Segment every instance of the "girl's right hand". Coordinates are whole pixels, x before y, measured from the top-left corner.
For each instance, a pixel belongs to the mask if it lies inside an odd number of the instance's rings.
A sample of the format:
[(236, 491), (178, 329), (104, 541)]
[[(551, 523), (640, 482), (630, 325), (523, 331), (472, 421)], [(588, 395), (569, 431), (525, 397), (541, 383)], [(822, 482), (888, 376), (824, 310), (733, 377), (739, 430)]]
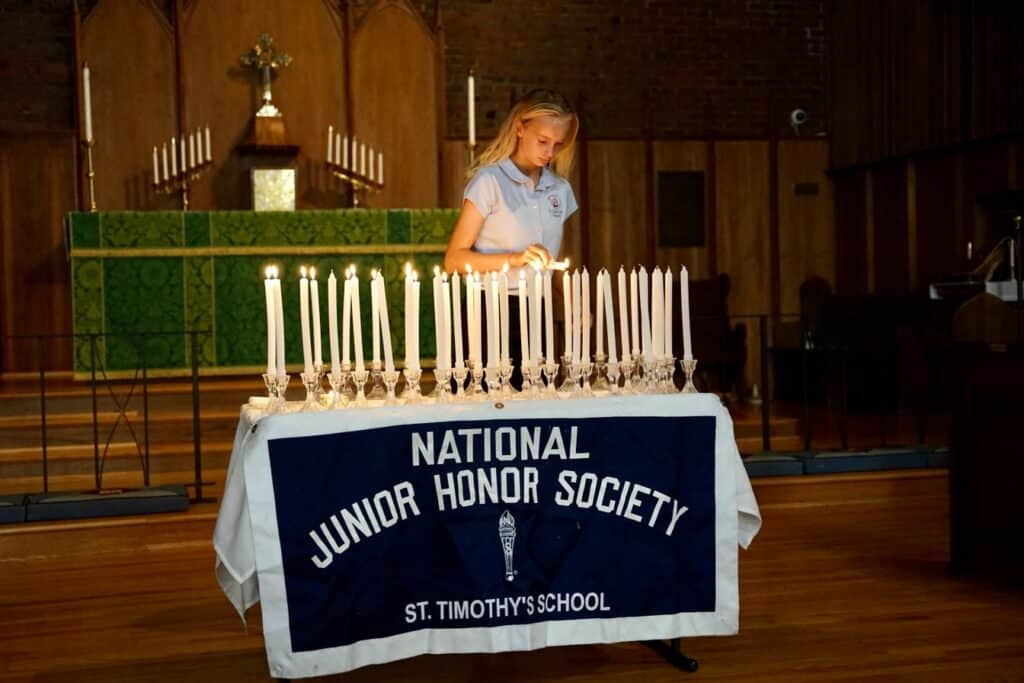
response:
[(542, 244), (534, 244), (529, 246), (526, 250), (516, 255), (511, 265), (516, 267), (529, 266), (534, 266), (539, 269), (545, 269), (553, 259), (547, 249)]

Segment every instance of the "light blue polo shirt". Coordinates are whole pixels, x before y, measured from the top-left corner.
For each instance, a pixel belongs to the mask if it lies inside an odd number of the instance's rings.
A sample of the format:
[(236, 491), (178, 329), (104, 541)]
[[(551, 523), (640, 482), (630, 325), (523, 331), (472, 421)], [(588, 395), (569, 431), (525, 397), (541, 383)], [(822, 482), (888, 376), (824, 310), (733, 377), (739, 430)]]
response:
[[(532, 244), (541, 243), (557, 260), (562, 240), (564, 223), (578, 208), (571, 186), (567, 181), (546, 167), (541, 169), (541, 176), (536, 184), (507, 157), (501, 161), (480, 168), (467, 185), (464, 192), (464, 199), (469, 199), (484, 217), (484, 222), (473, 248), (480, 253), (498, 253), (521, 252)], [(517, 289), (520, 268), (512, 268), (509, 275), (510, 290)]]

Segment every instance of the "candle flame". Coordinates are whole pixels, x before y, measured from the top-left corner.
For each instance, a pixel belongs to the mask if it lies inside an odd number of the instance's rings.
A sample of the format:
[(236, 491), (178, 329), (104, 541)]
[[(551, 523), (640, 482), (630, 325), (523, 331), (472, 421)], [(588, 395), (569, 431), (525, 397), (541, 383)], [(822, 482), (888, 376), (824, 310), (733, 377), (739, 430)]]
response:
[(273, 276), (273, 267), (271, 266), (267, 266), (265, 270), (265, 274), (267, 279), (271, 279)]
[(413, 281), (416, 282), (418, 281), (418, 273), (415, 271), (411, 271), (411, 276)]
[(371, 272), (371, 278), (376, 280), (378, 271), (376, 269), (372, 269)]
[(301, 277), (306, 279), (307, 275), (307, 269), (305, 266), (301, 266), (300, 269)]
[(353, 276), (356, 274), (357, 270), (357, 268), (355, 264), (351, 264), (350, 267)]
[(508, 261), (506, 261), (503, 266), (502, 271), (506, 273), (510, 271), (510, 265)]
[[(441, 276), (442, 283), (446, 283), (448, 282), (447, 273), (442, 273)], [(457, 276), (457, 273), (455, 273), (455, 276)]]
[(473, 270), (470, 264), (466, 263), (465, 267), (467, 274), (472, 274)]
[(315, 280), (316, 278), (316, 268), (314, 267), (310, 267), (310, 278)]
[(435, 265), (434, 268), (434, 273), (435, 277), (440, 275), (440, 267), (437, 265)]
[(412, 267), (410, 262), (406, 262), (405, 267), (405, 272), (406, 276), (410, 275), (412, 271)]

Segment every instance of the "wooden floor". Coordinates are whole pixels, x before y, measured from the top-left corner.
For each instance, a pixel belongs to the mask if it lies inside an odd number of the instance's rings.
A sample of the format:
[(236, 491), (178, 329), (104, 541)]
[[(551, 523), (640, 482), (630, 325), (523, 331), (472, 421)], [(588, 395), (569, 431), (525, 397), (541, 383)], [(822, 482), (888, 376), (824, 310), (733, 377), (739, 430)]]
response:
[[(741, 553), (741, 632), (735, 637), (684, 640), (686, 652), (701, 662), (693, 681), (953, 681), (1024, 680), (1024, 594), (947, 575), (947, 482), (944, 470), (927, 470), (861, 475), (812, 476), (755, 481), (765, 525), (750, 551)], [(257, 609), (251, 612), (248, 634), (214, 581), (211, 536), (217, 507), (207, 504), (182, 515), (0, 528), (0, 679), (38, 681), (269, 681)], [(360, 670), (330, 680), (361, 682), (584, 681), (660, 683), (688, 678), (638, 644), (569, 647), (496, 655), (427, 656)]]

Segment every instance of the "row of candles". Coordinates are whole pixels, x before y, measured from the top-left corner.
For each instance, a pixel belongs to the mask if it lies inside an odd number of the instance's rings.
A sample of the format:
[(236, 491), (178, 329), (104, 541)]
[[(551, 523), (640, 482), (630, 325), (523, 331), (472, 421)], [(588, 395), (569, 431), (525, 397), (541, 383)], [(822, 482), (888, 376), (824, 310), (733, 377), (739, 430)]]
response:
[(161, 167), (158, 163), (158, 146), (154, 146), (152, 158), (153, 166), (153, 185), (159, 185), (179, 177), (179, 158), (180, 160), (180, 175), (184, 176), (206, 163), (212, 162), (211, 129), (207, 126), (190, 132), (187, 137), (182, 133), (180, 139), (172, 136), (170, 140), (170, 154), (168, 150), (168, 143), (162, 143), (162, 177), (160, 173)]
[[(523, 269), (516, 290), (511, 291), (507, 267), (497, 272), (442, 273), (437, 267), (432, 280), (437, 351), (436, 366), (439, 377), (466, 377), (468, 364), (478, 384), (486, 366), (490, 387), (501, 368), (511, 375), (509, 298), (515, 293), (519, 312), (519, 336), (524, 376), (535, 377), (546, 369), (550, 383), (557, 368), (554, 340), (552, 270)], [(596, 339), (596, 361), (618, 369), (620, 357), (625, 367), (635, 361), (645, 367), (671, 362), (673, 343), (673, 271), (656, 268), (650, 273), (643, 266), (628, 273), (621, 267), (618, 273), (618, 336), (611, 273), (603, 269), (595, 276), (596, 308), (592, 311), (590, 275), (586, 268), (562, 274), (565, 365), (586, 371), (585, 383), (591, 371), (591, 328)], [(337, 278), (332, 270), (327, 282), (330, 361), (330, 378), (354, 371), (357, 386), (366, 379), (360, 306), (360, 281), (354, 265), (345, 271), (341, 307), (342, 319), (339, 339)], [(304, 383), (317, 382), (325, 369), (322, 352), (320, 294), (315, 268), (302, 268), (299, 282), (300, 312)], [(396, 376), (383, 274), (373, 270), (370, 279), (372, 367), (381, 372), (392, 393)], [(267, 326), (267, 377), (286, 381), (281, 283), (275, 268), (267, 268), (265, 286)], [(417, 384), (421, 373), (419, 346), (420, 279), (408, 263), (404, 280), (405, 368), (407, 383), (413, 375)], [(679, 273), (684, 362), (693, 363), (690, 336), (688, 273), (684, 266)], [(463, 347), (463, 310), (468, 348)], [(483, 356), (486, 335), (486, 365)], [(462, 306), (463, 289), (467, 306)]]
[(358, 141), (355, 135), (350, 138), (334, 132), (334, 128), (332, 124), (328, 127), (327, 140), (327, 163), (335, 165), (346, 171), (358, 174), (380, 184), (384, 183), (384, 158), (382, 152), (376, 152), (376, 166), (375, 162), (375, 150), (371, 147), (367, 148), (366, 144)]

